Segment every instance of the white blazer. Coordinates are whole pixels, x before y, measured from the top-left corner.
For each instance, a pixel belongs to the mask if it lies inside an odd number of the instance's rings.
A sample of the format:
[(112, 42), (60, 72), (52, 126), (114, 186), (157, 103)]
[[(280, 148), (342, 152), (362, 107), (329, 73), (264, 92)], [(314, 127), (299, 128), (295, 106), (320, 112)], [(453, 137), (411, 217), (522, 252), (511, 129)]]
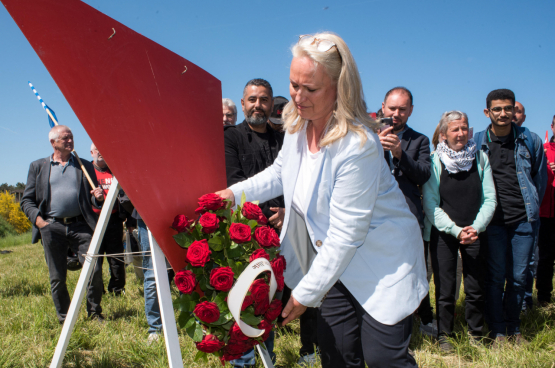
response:
[(291, 243), (293, 236), (287, 236), (291, 226), (292, 199), (300, 166), (302, 147), (307, 144), (306, 129), (293, 134), (286, 133), (283, 147), (273, 165), (257, 175), (230, 187), (238, 204), (244, 191), (248, 202), (258, 199), (261, 203), (284, 194), (285, 202), (285, 216), (281, 240), (281, 253), (286, 259), (285, 283), (292, 289), (293, 296), (302, 304), (309, 307), (319, 306), (332, 286), (340, 280), (369, 314), (379, 322), (388, 325), (394, 325), (414, 312), (428, 291), (421, 230), (384, 158), (384, 152), (377, 135), (367, 129), (367, 142), (361, 148), (358, 134), (351, 132), (341, 139), (322, 149), (308, 191), (310, 198), (307, 208), (306, 225), (312, 245), (317, 253), (306, 275), (303, 272)]

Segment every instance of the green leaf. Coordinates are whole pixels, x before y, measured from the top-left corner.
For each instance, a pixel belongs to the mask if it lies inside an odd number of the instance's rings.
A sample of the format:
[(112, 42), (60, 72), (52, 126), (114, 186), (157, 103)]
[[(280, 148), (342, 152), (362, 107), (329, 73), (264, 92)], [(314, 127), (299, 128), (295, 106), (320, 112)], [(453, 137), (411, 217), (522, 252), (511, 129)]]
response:
[(187, 248), (192, 244), (195, 239), (190, 234), (186, 233), (183, 233), (185, 232), (174, 235), (173, 237), (177, 244), (183, 248)]
[(246, 201), (246, 196), (244, 192), (243, 191), (241, 198), (241, 206), (243, 206)]
[(201, 360), (205, 362), (209, 362), (208, 361), (207, 353), (200, 351), (198, 351), (195, 356), (194, 359), (195, 362), (199, 362), (197, 361)]
[(197, 324), (198, 325), (194, 319), (193, 317), (193, 319), (194, 323), (187, 327), (186, 330), (187, 335), (193, 339), (195, 334), (196, 328)]
[(215, 301), (214, 301), (217, 305), (221, 313), (227, 312), (229, 310), (228, 307), (226, 300), (225, 300), (228, 294), (228, 293), (221, 292), (217, 294), (216, 293)]
[(225, 210), (224, 211), (224, 215), (228, 221), (229, 222), (231, 222), (231, 209), (229, 208)]
[(238, 247), (238, 244), (233, 241), (231, 243), (230, 249), (234, 249)]
[(241, 319), (246, 323), (254, 327), (258, 326), (262, 319), (262, 317), (257, 317), (253, 314), (244, 312), (241, 315)]
[(216, 237), (209, 239), (208, 242), (211, 250), (215, 251), (219, 251), (223, 250), (223, 246), (222, 241), (219, 237)]
[(198, 323), (196, 323), (195, 326), (196, 326), (193, 337), (192, 337), (195, 342), (199, 342), (202, 341), (204, 333), (203, 330), (202, 326)]
[(227, 251), (228, 258), (237, 258), (243, 255), (244, 253), (244, 251), (242, 247), (236, 247), (235, 249), (231, 249)]
[(232, 269), (234, 268), (236, 264), (234, 260), (232, 259), (228, 259), (228, 263), (229, 267), (233, 268)]
[(199, 293), (195, 292), (193, 292), (190, 296), (192, 301), (198, 301), (200, 300), (200, 296)]
[(225, 329), (225, 330), (229, 330), (233, 325), (235, 322), (234, 320), (230, 320), (230, 321), (220, 326), (221, 327)]
[(196, 323), (196, 321), (194, 317), (195, 316), (191, 316), (191, 317), (186, 323), (184, 327), (186, 329), (190, 328), (192, 326)]
[(260, 201), (258, 200), (254, 200), (256, 201), (251, 201), (251, 203), (258, 205), (259, 205)]
[(231, 320), (233, 320), (233, 316), (232, 316), (231, 312), (229, 312), (225, 314), (220, 314), (220, 318), (215, 322), (211, 324), (208, 325), (212, 326), (217, 326), (222, 325), (227, 323)]
[(190, 313), (191, 312), (181, 312), (178, 319), (179, 326), (182, 328), (185, 328), (185, 326), (190, 319), (193, 319)]
[(251, 230), (255, 228), (258, 224), (259, 223), (255, 220), (249, 220), (247, 224), (251, 227)]

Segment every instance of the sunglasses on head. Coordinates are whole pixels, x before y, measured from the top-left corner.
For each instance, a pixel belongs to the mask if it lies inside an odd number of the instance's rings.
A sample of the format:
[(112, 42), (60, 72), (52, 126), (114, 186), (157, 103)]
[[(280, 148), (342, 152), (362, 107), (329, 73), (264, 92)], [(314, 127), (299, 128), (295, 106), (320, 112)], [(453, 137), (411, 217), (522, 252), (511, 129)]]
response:
[(342, 61), (341, 54), (335, 43), (329, 40), (325, 39), (318, 38), (311, 35), (300, 35), (298, 43), (301, 46), (305, 46), (316, 45), (317, 50), (321, 52), (326, 52), (335, 47), (336, 50)]

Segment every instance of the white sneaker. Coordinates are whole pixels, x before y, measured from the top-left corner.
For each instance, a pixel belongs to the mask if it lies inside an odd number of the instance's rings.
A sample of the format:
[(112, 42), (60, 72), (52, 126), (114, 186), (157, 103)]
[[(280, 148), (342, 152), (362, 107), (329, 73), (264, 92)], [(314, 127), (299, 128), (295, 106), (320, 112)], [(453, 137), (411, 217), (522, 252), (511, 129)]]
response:
[(438, 334), (438, 329), (437, 320), (433, 319), (434, 320), (430, 323), (426, 324), (420, 323), (420, 330), (421, 334), (435, 338), (437, 338)]
[(147, 344), (150, 345), (155, 342), (159, 341), (160, 337), (160, 335), (158, 333), (154, 332), (152, 333), (150, 333), (147, 342)]

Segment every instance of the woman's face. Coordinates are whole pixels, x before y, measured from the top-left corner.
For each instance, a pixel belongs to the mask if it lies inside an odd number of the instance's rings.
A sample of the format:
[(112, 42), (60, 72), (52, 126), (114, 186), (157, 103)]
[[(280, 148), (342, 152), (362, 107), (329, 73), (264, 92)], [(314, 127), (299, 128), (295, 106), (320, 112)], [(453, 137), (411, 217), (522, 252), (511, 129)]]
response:
[(298, 113), (303, 119), (311, 120), (315, 123), (326, 123), (334, 109), (337, 97), (337, 90), (336, 86), (321, 65), (315, 66), (312, 60), (307, 57), (295, 57), (292, 61), (290, 71), (290, 94), (292, 99), (295, 103)]
[(445, 141), (451, 149), (455, 151), (459, 151), (464, 148), (464, 147), (468, 141), (468, 122), (463, 118), (461, 119), (452, 121), (448, 125), (447, 129), (446, 134), (440, 133), (441, 139)]

